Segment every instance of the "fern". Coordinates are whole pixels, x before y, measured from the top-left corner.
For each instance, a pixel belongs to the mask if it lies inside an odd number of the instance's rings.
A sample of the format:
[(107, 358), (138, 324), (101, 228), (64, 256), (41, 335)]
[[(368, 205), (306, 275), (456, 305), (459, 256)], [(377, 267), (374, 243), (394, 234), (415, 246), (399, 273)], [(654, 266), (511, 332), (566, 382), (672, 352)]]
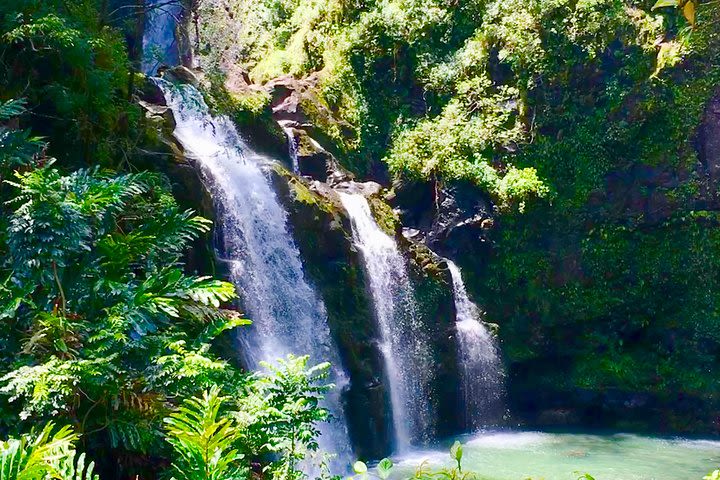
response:
[(231, 418), (222, 414), (221, 410), (226, 399), (220, 396), (220, 388), (214, 387), (201, 396), (186, 400), (175, 412), (165, 419), (168, 441), (174, 449), (176, 458), (173, 464), (173, 478), (180, 480), (236, 480), (248, 478), (248, 470), (243, 461), (243, 456), (234, 445), (241, 439), (241, 433)]
[(26, 102), (24, 99), (12, 99), (7, 101), (0, 104), (0, 121), (5, 121), (11, 119), (20, 115), (25, 112), (25, 108)]
[(160, 439), (159, 431), (149, 422), (141, 419), (134, 415), (133, 416), (127, 415), (131, 418), (113, 418), (109, 424), (107, 429), (110, 440), (110, 444), (112, 448), (118, 448), (133, 452), (137, 452), (145, 454), (152, 451), (158, 446)]
[(99, 480), (98, 476), (93, 473), (94, 467), (94, 462), (86, 463), (84, 454), (76, 455), (74, 443), (78, 438), (68, 426), (55, 430), (54, 424), (49, 423), (36, 435), (28, 435), (17, 439), (0, 442), (0, 479), (5, 480), (44, 480), (50, 478), (60, 480)]
[(329, 419), (329, 412), (319, 405), (323, 396), (332, 386), (323, 382), (328, 378), (330, 364), (325, 362), (308, 368), (309, 357), (288, 355), (285, 359), (279, 359), (276, 365), (263, 363), (266, 371), (255, 375), (254, 381), (249, 383), (248, 394), (239, 400), (239, 409), (235, 415), (238, 422), (247, 432), (249, 442), (257, 451), (279, 455), (279, 459), (268, 467), (278, 476), (285, 478), (302, 478), (302, 474), (296, 467), (307, 455), (309, 451), (316, 451), (318, 447), (317, 439), (320, 433), (317, 425)]
[(7, 121), (24, 113), (25, 111), (25, 101), (21, 99), (16, 100), (10, 100), (0, 104), (0, 175), (5, 176), (8, 174), (10, 169), (22, 166), (29, 165), (38, 154), (45, 148), (45, 144), (40, 138), (31, 136), (29, 131), (25, 131), (12, 128), (2, 127), (2, 122)]
[(99, 476), (94, 473), (94, 462), (86, 463), (86, 458), (84, 453), (82, 453), (75, 458), (68, 456), (63, 459), (56, 467), (56, 471), (60, 480), (99, 480)]
[[(0, 375), (0, 393), (16, 405), (22, 419), (53, 418), (79, 426), (85, 441), (99, 451), (116, 450), (118, 460), (163, 450), (163, 419), (173, 399), (195, 396), (200, 389), (219, 384), (231, 390), (244, 378), (237, 368), (219, 358), (209, 349), (213, 339), (225, 331), (249, 323), (237, 314), (221, 310), (219, 306), (237, 296), (231, 283), (185, 274), (182, 255), (189, 244), (209, 231), (211, 223), (191, 211), (180, 209), (169, 192), (169, 181), (161, 175), (148, 173), (120, 174), (94, 167), (66, 173), (44, 156), (44, 144), (3, 122), (24, 113), (24, 101), (0, 102), (0, 180), (11, 188), (0, 189), (5, 216), (0, 221), (0, 249), (4, 261), (0, 268), (0, 315), (6, 327), (0, 334), (3, 365)], [(37, 478), (78, 480), (95, 478), (86, 457), (72, 455)], [(54, 19), (47, 17), (13, 31), (10, 40), (18, 42), (56, 43), (63, 40), (51, 31)], [(31, 440), (25, 437), (5, 444), (4, 469), (16, 471)], [(208, 457), (208, 465), (241, 476), (242, 467), (234, 456), (231, 465), (224, 465)], [(119, 465), (131, 477), (134, 465)]]

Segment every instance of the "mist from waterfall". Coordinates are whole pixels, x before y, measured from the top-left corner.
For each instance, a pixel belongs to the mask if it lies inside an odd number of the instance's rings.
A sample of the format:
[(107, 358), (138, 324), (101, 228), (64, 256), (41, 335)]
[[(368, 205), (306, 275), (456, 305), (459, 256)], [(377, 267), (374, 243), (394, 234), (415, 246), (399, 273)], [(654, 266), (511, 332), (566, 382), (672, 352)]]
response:
[(456, 309), (456, 325), (458, 344), (459, 369), (461, 373), (462, 405), (464, 425), (467, 430), (476, 430), (497, 422), (502, 417), (504, 406), (504, 374), (494, 338), (481, 321), (482, 315), (478, 307), (469, 299), (459, 266), (447, 259), (453, 283), (453, 290)]
[(381, 337), (381, 349), (384, 361), (393, 414), (393, 424), (395, 436), (395, 449), (399, 452), (406, 451), (411, 445), (428, 441), (433, 437), (432, 423), (434, 419), (431, 386), (433, 376), (432, 353), (427, 337), (423, 333), (425, 328), (420, 318), (405, 260), (401, 254), (394, 239), (381, 230), (373, 218), (366, 198), (362, 195), (340, 192), (341, 201), (351, 219), (354, 244), (361, 252), (370, 288), (375, 314)]

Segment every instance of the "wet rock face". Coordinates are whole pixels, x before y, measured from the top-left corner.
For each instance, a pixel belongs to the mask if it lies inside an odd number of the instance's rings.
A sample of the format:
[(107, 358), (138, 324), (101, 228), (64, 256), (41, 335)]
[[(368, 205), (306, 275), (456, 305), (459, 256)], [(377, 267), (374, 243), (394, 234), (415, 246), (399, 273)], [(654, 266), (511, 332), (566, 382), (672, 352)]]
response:
[(472, 297), (481, 298), (478, 291), (482, 290), (483, 275), (490, 262), (492, 247), (491, 234), (497, 226), (491, 202), (475, 188), (468, 184), (458, 183), (452, 185), (435, 187), (432, 183), (421, 183), (396, 181), (393, 187), (394, 195), (389, 200), (398, 213), (405, 237), (415, 243), (424, 244), (433, 251), (456, 262), (465, 271), (467, 287)]
[(143, 76), (141, 81), (136, 86), (136, 96), (143, 102), (148, 105), (165, 106), (167, 105), (164, 94), (157, 84), (147, 77)]
[(301, 175), (308, 176), (324, 182), (335, 183), (352, 180), (352, 175), (343, 170), (333, 155), (324, 148), (315, 140), (304, 129), (300, 128), (294, 122), (283, 121), (281, 124), (292, 136), (295, 146), (297, 161)]
[(192, 85), (193, 87), (198, 88), (204, 80), (201, 72), (192, 70), (184, 66), (176, 66), (174, 67), (160, 70), (163, 78), (173, 83), (179, 83)]
[(441, 252), (445, 251), (458, 256), (459, 252), (476, 249), (478, 245), (486, 241), (488, 232), (494, 226), (494, 220), (492, 207), (489, 201), (478, 194), (475, 188), (465, 184), (457, 184), (445, 188), (439, 191), (437, 213), (427, 238), (427, 244), (435, 250)]
[(439, 438), (447, 437), (462, 432), (461, 407), (460, 376), (456, 332), (456, 313), (450, 274), (446, 262), (422, 244), (409, 241), (403, 237), (399, 237), (400, 246), (410, 258), (410, 277), (415, 289), (415, 296), (420, 314), (432, 345), (433, 357), (431, 363), (434, 367), (434, 383), (432, 387), (433, 404), (437, 410), (434, 427), (435, 435)]
[[(320, 90), (320, 73), (314, 73), (301, 79), (297, 79), (288, 74), (274, 79), (261, 86), (271, 97), (270, 107), (272, 118), (284, 127), (289, 127), (295, 129), (296, 138), (301, 148), (304, 143), (310, 147), (308, 153), (317, 150), (339, 156), (336, 146), (336, 140), (332, 139), (327, 132), (334, 131), (347, 138), (354, 137), (355, 131), (352, 125), (336, 116), (332, 109), (321, 99)], [(337, 159), (332, 159), (337, 163)]]
[(402, 223), (405, 227), (415, 231), (414, 238), (424, 243), (434, 251), (446, 256), (456, 257), (458, 253), (467, 250), (475, 250), (478, 244), (487, 241), (489, 231), (495, 224), (493, 209), (489, 200), (479, 193), (477, 189), (468, 184), (458, 183), (450, 185), (434, 185), (430, 183), (398, 182), (394, 184), (395, 195), (390, 202), (399, 210)]
[[(272, 80), (265, 85), (265, 89), (271, 94), (271, 107), (274, 119), (279, 122), (292, 122), (295, 126), (300, 128), (313, 126), (309, 118), (302, 105), (304, 101), (309, 101), (315, 104), (320, 103), (313, 91), (317, 88), (319, 79), (316, 74), (304, 79), (296, 79), (290, 75), (285, 75)], [(331, 115), (328, 110), (327, 115)]]
[[(382, 356), (379, 347), (379, 337), (362, 257), (353, 245), (351, 225), (339, 199), (338, 191), (366, 195), (371, 203), (381, 202), (382, 186), (373, 182), (358, 183), (350, 181), (331, 186), (326, 183), (297, 178), (278, 168), (273, 175), (275, 187), (288, 212), (295, 239), (303, 257), (305, 269), (313, 284), (323, 296), (332, 333), (341, 353), (343, 365), (353, 380), (344, 396), (350, 432), (360, 458), (380, 458), (389, 454), (392, 446), (392, 414)], [(409, 272), (426, 333), (433, 346), (433, 364), (435, 380), (432, 389), (433, 402), (437, 410), (434, 429), (439, 438), (460, 432), (459, 407), (459, 378), (455, 337), (455, 310), (450, 276), (444, 261), (425, 246), (405, 239), (397, 229), (396, 240), (410, 262)]]

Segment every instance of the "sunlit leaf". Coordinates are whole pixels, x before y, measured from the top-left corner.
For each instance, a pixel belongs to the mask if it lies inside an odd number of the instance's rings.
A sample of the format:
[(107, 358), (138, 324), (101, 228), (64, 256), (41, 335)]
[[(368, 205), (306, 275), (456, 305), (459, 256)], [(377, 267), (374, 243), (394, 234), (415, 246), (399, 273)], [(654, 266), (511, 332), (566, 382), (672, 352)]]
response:
[(679, 7), (680, 5), (681, 0), (659, 0), (653, 5), (652, 9), (653, 11), (660, 8), (671, 7)]
[(455, 461), (460, 462), (462, 458), (463, 454), (463, 449), (461, 444), (459, 441), (455, 441), (450, 450), (450, 455)]
[(381, 480), (386, 480), (389, 476), (393, 467), (393, 464), (391, 460), (387, 458), (384, 458), (378, 463), (377, 468), (377, 473)]
[(688, 0), (684, 5), (682, 9), (683, 14), (686, 19), (690, 25), (694, 26), (696, 19), (696, 6), (694, 0)]

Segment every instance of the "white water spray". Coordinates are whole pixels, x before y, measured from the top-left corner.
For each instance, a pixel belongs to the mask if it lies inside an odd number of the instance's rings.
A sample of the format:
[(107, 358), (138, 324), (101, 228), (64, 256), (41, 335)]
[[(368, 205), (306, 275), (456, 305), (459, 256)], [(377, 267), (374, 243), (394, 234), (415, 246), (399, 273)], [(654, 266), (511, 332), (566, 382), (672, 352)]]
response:
[(451, 261), (447, 260), (452, 279), (456, 311), (456, 326), (458, 338), (458, 348), (465, 427), (470, 430), (475, 430), (498, 421), (502, 414), (504, 393), (503, 382), (503, 369), (493, 337), (481, 321), (482, 316), (480, 310), (469, 298), (459, 267)]

